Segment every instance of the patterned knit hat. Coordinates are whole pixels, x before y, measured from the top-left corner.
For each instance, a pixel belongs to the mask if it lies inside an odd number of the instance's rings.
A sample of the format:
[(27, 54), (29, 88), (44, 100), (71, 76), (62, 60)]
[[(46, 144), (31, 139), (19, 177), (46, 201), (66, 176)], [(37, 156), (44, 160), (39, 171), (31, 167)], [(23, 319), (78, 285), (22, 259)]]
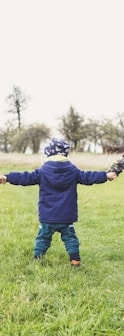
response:
[(46, 147), (45, 146), (44, 153), (45, 154), (46, 154), (48, 158), (50, 156), (59, 154), (59, 153), (65, 156), (67, 156), (69, 152), (70, 146), (68, 143), (63, 140), (58, 140), (57, 138), (53, 138), (50, 144)]

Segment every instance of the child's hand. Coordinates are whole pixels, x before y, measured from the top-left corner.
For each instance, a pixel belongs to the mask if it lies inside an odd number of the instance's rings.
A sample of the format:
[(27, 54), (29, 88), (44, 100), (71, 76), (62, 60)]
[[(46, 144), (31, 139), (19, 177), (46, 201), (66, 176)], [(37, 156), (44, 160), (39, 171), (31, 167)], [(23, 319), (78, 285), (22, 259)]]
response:
[(114, 172), (111, 171), (106, 173), (107, 177), (108, 180), (111, 181), (115, 179), (116, 177), (117, 179), (117, 174)]
[(0, 184), (5, 184), (7, 179), (6, 176), (0, 173)]

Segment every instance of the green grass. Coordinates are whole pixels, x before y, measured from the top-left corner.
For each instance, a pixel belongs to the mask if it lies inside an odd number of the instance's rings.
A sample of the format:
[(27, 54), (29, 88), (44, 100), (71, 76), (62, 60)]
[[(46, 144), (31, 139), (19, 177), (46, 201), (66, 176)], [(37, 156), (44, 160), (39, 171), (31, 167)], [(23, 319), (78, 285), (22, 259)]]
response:
[[(43, 264), (32, 260), (34, 242), (38, 229), (37, 209), (38, 195), (38, 187), (18, 187), (7, 184), (0, 186), (0, 275), (0, 336), (7, 336), (76, 336), (124, 336), (124, 214), (123, 210), (124, 188), (124, 174), (121, 174), (115, 181), (89, 187), (83, 186), (78, 186), (79, 221), (75, 224), (75, 228), (80, 241), (80, 250), (82, 262), (81, 267), (74, 269), (70, 266), (68, 256), (57, 232), (54, 236), (51, 247), (47, 253)], [(5, 172), (18, 169), (18, 167), (10, 165), (1, 166), (0, 170)], [(30, 168), (25, 165), (19, 170)]]

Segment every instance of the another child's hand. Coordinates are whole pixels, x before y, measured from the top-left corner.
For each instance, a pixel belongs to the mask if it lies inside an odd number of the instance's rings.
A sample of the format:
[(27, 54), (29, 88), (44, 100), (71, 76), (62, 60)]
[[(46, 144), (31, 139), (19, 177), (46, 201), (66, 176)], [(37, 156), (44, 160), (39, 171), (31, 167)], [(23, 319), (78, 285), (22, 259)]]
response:
[(111, 181), (115, 179), (116, 177), (117, 179), (117, 174), (114, 172), (111, 171), (106, 173), (107, 177), (108, 180)]
[(108, 172), (115, 172), (117, 176), (121, 173), (122, 173), (122, 172), (124, 169), (124, 155), (122, 155), (122, 158), (113, 163), (109, 169)]
[(6, 176), (0, 173), (0, 184), (5, 184), (7, 179)]

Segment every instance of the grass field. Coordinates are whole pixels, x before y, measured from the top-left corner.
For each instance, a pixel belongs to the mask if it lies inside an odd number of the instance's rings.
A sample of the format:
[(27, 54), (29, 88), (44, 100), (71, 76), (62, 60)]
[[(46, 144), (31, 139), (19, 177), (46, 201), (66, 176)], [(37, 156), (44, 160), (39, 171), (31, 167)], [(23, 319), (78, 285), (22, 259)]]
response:
[[(34, 242), (38, 229), (37, 209), (38, 195), (38, 186), (29, 187), (13, 186), (8, 184), (0, 186), (0, 297), (0, 336), (105, 336), (124, 336), (124, 213), (123, 209), (124, 189), (124, 172), (115, 181), (89, 187), (85, 186), (78, 186), (79, 221), (75, 225), (76, 232), (80, 240), (80, 249), (82, 262), (80, 268), (74, 269), (70, 267), (68, 256), (57, 232), (54, 236), (51, 247), (46, 254), (43, 266), (39, 261), (34, 262), (32, 259)], [(40, 157), (28, 156), (26, 161), (26, 156), (1, 155), (0, 171), (6, 173), (13, 170), (19, 171), (33, 169), (40, 165)], [(72, 159), (80, 168), (89, 169), (93, 169), (98, 167), (98, 169), (107, 168), (115, 160), (115, 156), (92, 155), (84, 156), (79, 155), (78, 159), (74, 155)]]

